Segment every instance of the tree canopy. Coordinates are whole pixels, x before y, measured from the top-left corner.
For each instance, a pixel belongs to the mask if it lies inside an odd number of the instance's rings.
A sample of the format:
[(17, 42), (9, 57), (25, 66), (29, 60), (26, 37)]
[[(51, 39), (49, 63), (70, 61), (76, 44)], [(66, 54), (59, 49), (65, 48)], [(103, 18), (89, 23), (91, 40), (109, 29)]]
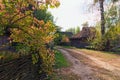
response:
[[(52, 70), (52, 67), (54, 63), (54, 56), (53, 51), (52, 51), (49, 49), (47, 49), (46, 44), (48, 44), (54, 40), (55, 35), (54, 35), (56, 31), (55, 26), (53, 22), (53, 18), (51, 14), (46, 11), (48, 7), (58, 7), (60, 3), (56, 0), (44, 0), (46, 1), (40, 0), (41, 1), (35, 0), (2, 0), (1, 6), (2, 5), (3, 7), (1, 8), (0, 17), (0, 31), (1, 35), (5, 35), (11, 38), (12, 40), (12, 42), (16, 42), (21, 43), (26, 45), (30, 48), (30, 52), (28, 52), (32, 57), (33, 63), (39, 67), (37, 67), (38, 71), (38, 74), (45, 74), (47, 78), (48, 73), (49, 74), (51, 74)], [(33, 14), (36, 13), (37, 15)], [(38, 13), (35, 12), (38, 11)], [(39, 17), (38, 15), (39, 13)], [(44, 9), (46, 10), (43, 10)]]

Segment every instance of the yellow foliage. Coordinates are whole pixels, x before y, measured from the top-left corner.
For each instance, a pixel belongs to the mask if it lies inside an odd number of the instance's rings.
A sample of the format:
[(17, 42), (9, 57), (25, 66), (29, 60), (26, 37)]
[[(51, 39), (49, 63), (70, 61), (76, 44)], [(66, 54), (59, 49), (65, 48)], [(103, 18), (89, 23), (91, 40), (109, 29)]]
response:
[[(49, 75), (52, 70), (52, 66), (54, 62), (54, 53), (48, 49), (46, 48), (46, 44), (50, 43), (54, 38), (55, 36), (54, 34), (56, 30), (54, 25), (53, 22), (49, 21), (46, 22), (46, 23), (42, 20), (40, 21), (34, 17), (33, 13), (35, 9), (39, 9), (38, 4), (36, 4), (35, 0), (3, 0), (4, 2), (5, 8), (1, 13), (0, 11), (0, 24), (7, 31), (7, 29), (10, 29), (10, 33), (12, 34), (8, 35), (13, 39), (13, 42), (23, 43), (24, 44), (31, 49), (29, 53), (31, 53), (33, 58), (33, 63), (41, 66), (40, 72), (41, 71), (48, 73)], [(47, 9), (49, 5), (50, 6), (57, 7), (59, 3), (57, 0), (46, 0), (45, 4), (43, 3), (41, 3), (41, 5), (43, 4)], [(38, 64), (39, 60), (40, 58), (42, 62), (42, 64)]]

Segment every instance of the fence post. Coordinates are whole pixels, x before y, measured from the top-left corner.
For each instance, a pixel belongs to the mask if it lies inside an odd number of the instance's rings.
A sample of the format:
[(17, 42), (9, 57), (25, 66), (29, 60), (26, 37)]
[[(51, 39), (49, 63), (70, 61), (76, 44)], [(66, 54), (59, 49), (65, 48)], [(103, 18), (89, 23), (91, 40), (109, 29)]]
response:
[(3, 64), (4, 62), (4, 58), (2, 56), (0, 59), (0, 64)]

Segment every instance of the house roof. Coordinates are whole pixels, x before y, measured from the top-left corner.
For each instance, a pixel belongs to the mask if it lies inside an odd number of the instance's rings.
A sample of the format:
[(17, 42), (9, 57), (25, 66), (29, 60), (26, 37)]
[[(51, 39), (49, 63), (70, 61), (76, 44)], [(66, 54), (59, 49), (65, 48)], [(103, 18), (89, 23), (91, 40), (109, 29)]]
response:
[(83, 27), (82, 30), (83, 31), (81, 31), (77, 34), (74, 35), (70, 38), (75, 39), (79, 39), (85, 37), (83, 38), (95, 37), (96, 29), (93, 27)]

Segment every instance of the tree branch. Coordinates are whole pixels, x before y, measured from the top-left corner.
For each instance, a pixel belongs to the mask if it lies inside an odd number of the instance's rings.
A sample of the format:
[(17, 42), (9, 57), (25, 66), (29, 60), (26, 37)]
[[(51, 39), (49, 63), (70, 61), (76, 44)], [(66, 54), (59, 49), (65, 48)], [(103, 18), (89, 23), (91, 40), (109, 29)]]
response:
[(15, 18), (13, 17), (15, 17), (21, 13), (19, 12), (17, 13), (11, 17), (10, 22)]
[(19, 21), (19, 20), (23, 20), (22, 19), (27, 17), (27, 16), (31, 15), (31, 13), (29, 14), (24, 16), (12, 22), (11, 24), (13, 24)]

